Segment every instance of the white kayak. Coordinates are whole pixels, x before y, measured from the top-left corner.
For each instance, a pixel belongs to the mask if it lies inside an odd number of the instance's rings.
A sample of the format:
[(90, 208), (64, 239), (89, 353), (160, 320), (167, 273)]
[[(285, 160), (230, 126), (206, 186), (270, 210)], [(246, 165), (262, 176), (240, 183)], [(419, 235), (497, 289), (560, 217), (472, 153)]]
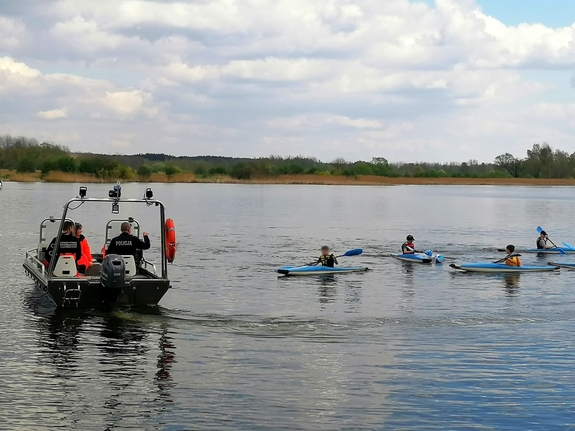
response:
[(546, 272), (559, 270), (559, 266), (554, 265), (534, 266), (521, 266), (517, 267), (513, 266), (509, 266), (502, 263), (482, 262), (478, 263), (463, 263), (459, 265), (451, 264), (450, 267), (459, 270), (466, 272), (495, 273), (511, 273), (534, 272)]
[(434, 263), (443, 263), (443, 255), (437, 255), (422, 253), (415, 253), (413, 254), (391, 254), (391, 257), (405, 262), (429, 264)]
[(549, 265), (556, 266), (562, 268), (570, 269), (575, 270), (575, 263), (561, 262), (549, 262)]
[(369, 269), (366, 267), (359, 266), (351, 267), (337, 267), (315, 266), (302, 266), (298, 267), (290, 266), (285, 266), (276, 270), (277, 273), (288, 276), (310, 276), (340, 274), (344, 273), (359, 272), (367, 271)]

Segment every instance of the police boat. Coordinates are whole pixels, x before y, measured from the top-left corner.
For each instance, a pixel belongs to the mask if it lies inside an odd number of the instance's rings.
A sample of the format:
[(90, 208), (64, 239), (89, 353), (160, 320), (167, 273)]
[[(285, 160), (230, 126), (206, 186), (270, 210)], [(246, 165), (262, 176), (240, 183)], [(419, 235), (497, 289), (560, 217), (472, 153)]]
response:
[[(57, 307), (72, 307), (91, 308), (103, 305), (136, 306), (157, 305), (171, 286), (168, 277), (166, 250), (169, 246), (166, 242), (166, 231), (165, 208), (162, 202), (154, 199), (151, 188), (147, 188), (142, 199), (126, 199), (121, 197), (121, 187), (118, 183), (111, 191), (108, 198), (87, 198), (87, 187), (80, 187), (79, 195), (66, 203), (61, 218), (51, 217), (41, 221), (38, 246), (27, 251), (23, 265), (26, 273), (34, 282), (37, 287), (46, 293)], [(145, 207), (155, 207), (159, 210), (161, 246), (161, 262), (158, 270), (155, 264), (145, 258), (139, 249), (135, 255), (105, 255), (105, 248), (113, 238), (121, 233), (121, 223), (130, 222), (133, 234), (139, 237), (141, 224), (133, 217), (111, 219), (102, 227), (105, 231), (105, 243), (101, 253), (92, 253), (93, 263), (86, 270), (84, 274), (79, 274), (74, 255), (58, 254), (60, 243), (60, 234), (63, 230), (65, 221), (73, 221), (68, 214), (83, 205), (94, 205), (96, 208), (103, 203), (112, 204), (112, 214), (119, 215), (121, 203), (138, 203)], [(49, 245), (54, 237), (55, 242), (52, 256), (59, 256), (46, 261)]]

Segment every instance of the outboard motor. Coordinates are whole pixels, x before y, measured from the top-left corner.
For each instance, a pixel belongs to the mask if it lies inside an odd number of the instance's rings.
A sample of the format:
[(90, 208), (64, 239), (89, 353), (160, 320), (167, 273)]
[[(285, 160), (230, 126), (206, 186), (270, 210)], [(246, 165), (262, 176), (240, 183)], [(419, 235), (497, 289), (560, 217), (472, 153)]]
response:
[(102, 287), (102, 299), (106, 302), (116, 302), (117, 299), (125, 285), (125, 263), (120, 255), (111, 254), (106, 256), (103, 260), (101, 268), (100, 279)]

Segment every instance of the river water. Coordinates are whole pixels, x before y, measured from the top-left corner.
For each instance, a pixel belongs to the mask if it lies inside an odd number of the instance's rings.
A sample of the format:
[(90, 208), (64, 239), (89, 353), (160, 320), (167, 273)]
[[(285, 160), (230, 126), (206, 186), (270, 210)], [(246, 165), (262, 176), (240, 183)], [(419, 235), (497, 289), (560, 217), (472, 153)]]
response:
[[(574, 188), (419, 186), (371, 187), (167, 184), (150, 185), (176, 223), (179, 249), (174, 265), (169, 268), (173, 286), (158, 307), (135, 310), (55, 310), (33, 286), (21, 267), (25, 250), (36, 246), (41, 219), (60, 215), (63, 203), (77, 194), (77, 185), (5, 183), (0, 195), (0, 263), (0, 316), (1, 402), (0, 430), (71, 430), (419, 430), (561, 430), (575, 427), (574, 347), (575, 313), (574, 272), (538, 273), (507, 276), (453, 273), (448, 263), (498, 258), (497, 247), (534, 245), (539, 224), (557, 241), (575, 242), (571, 216), (575, 211)], [(341, 264), (362, 264), (373, 270), (330, 278), (278, 278), (273, 269), (286, 264), (299, 264), (315, 259), (324, 243), (341, 253), (360, 246), (365, 252), (361, 256), (339, 260)], [(412, 266), (385, 256), (397, 250), (407, 234), (414, 234), (418, 247), (443, 253), (447, 259), (444, 266)], [(96, 208), (84, 206), (70, 215), (81, 223), (93, 250), (102, 247), (105, 224), (112, 216), (107, 205)], [(121, 208), (122, 217), (135, 216), (151, 236), (153, 246), (147, 257), (153, 260), (158, 257), (158, 219), (153, 207), (136, 210), (125, 203)], [(145, 188), (141, 184), (123, 185), (123, 197), (141, 197)], [(110, 185), (88, 185), (88, 196), (106, 196)], [(523, 263), (543, 263), (549, 259), (523, 255)]]

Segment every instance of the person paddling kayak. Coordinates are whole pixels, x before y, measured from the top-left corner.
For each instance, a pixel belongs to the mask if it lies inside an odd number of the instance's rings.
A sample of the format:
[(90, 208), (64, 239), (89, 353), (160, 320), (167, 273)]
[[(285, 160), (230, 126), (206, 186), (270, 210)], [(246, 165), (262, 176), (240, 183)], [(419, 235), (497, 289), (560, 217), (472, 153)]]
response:
[(415, 249), (415, 245), (414, 243), (415, 239), (412, 235), (408, 235), (406, 238), (406, 242), (402, 243), (401, 250), (403, 254), (412, 254), (417, 253), (419, 252)]
[(540, 235), (537, 239), (536, 243), (537, 247), (537, 249), (542, 249), (553, 248), (553, 244), (548, 244), (549, 241), (548, 236), (546, 232), (542, 230), (540, 233)]
[(520, 267), (521, 265), (521, 261), (519, 257), (517, 256), (513, 256), (515, 249), (514, 245), (509, 244), (506, 248), (507, 256), (505, 260), (505, 265), (509, 266)]
[(321, 264), (321, 266), (330, 267), (334, 268), (334, 265), (338, 265), (338, 263), (337, 259), (332, 252), (331, 254), (328, 246), (322, 246), (321, 251), (322, 254), (314, 264), (316, 265)]

